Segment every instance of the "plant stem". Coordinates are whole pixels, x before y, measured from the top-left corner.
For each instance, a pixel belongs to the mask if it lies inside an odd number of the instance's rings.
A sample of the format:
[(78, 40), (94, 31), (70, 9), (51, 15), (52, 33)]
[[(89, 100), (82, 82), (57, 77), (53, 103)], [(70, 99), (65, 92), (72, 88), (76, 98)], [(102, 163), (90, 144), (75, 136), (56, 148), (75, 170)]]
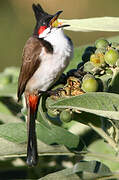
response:
[(96, 126), (91, 123), (88, 123), (89, 126), (98, 133), (101, 137), (105, 139), (111, 147), (113, 147), (116, 152), (118, 152), (119, 151), (119, 147), (118, 146), (111, 137), (107, 135), (105, 131), (99, 127)]
[(110, 156), (105, 154), (101, 154), (96, 152), (85, 151), (81, 151), (81, 152), (76, 153), (82, 156), (85, 156), (85, 154), (87, 158), (87, 156), (90, 157), (94, 157), (108, 160), (110, 161), (119, 162), (119, 158), (115, 156)]

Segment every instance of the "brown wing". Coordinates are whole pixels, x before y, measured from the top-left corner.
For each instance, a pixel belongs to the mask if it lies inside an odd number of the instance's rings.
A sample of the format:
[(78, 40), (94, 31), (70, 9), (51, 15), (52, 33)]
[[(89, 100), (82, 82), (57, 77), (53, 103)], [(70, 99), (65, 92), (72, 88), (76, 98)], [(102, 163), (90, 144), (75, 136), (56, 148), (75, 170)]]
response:
[(18, 89), (17, 93), (18, 99), (19, 100), (21, 96), (25, 89), (26, 85), (26, 84), (28, 81), (32, 76), (39, 66), (40, 62), (39, 55), (41, 51), (42, 47), (42, 42), (40, 42), (37, 38), (33, 37), (30, 37), (26, 43), (25, 47), (24, 47), (22, 59), (22, 64), (19, 77), (18, 82)]

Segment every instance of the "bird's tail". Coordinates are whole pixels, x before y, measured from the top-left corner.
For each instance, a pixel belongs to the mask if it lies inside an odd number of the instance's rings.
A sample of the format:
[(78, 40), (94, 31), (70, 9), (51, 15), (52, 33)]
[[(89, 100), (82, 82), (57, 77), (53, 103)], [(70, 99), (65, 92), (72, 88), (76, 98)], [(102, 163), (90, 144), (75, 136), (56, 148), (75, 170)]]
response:
[(29, 95), (27, 96), (26, 97), (27, 109), (28, 113), (27, 118), (27, 132), (28, 136), (27, 149), (27, 159), (26, 163), (30, 166), (35, 166), (37, 164), (38, 160), (37, 144), (37, 141), (35, 127), (35, 121), (37, 113), (38, 104), (39, 100), (39, 96), (33, 95)]

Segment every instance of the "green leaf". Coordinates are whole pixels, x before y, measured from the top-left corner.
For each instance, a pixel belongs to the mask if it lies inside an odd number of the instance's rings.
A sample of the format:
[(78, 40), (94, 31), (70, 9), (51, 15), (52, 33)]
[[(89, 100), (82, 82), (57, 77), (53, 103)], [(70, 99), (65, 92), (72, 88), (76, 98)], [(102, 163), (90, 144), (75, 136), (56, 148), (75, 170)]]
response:
[(0, 137), (12, 142), (19, 143), (17, 144), (23, 143), (27, 141), (27, 134), (26, 130), (25, 123), (8, 123), (6, 124), (0, 125)]
[(95, 68), (94, 67), (90, 61), (89, 61), (85, 63), (84, 66), (84, 71), (86, 72), (90, 72), (92, 74), (93, 71), (91, 71)]
[(26, 144), (22, 143), (24, 144), (17, 144), (6, 139), (2, 138), (0, 138), (0, 157), (19, 157), (20, 155), (24, 156), (26, 153)]
[[(43, 96), (40, 101), (40, 105), (38, 111), (39, 111), (37, 120), (38, 118), (39, 123), (37, 123), (37, 134), (39, 139), (47, 144), (51, 144), (55, 143), (64, 145), (70, 148), (74, 148), (77, 147), (77, 146), (79, 142), (79, 137), (69, 132), (63, 128), (52, 124), (49, 121), (46, 115), (46, 110), (44, 106), (45, 104), (44, 100), (45, 100)], [(70, 142), (69, 140), (70, 138)]]
[(6, 85), (0, 88), (0, 96), (4, 96), (2, 97), (6, 96), (5, 97), (15, 96), (15, 95), (17, 91), (17, 85), (15, 82), (14, 84), (12, 83), (7, 85)]
[(51, 124), (47, 117), (46, 116), (46, 110), (45, 105), (46, 101), (45, 100), (45, 96), (41, 96), (40, 101), (39, 108), (38, 106), (37, 120), (49, 129), (51, 129), (50, 124)]
[(78, 146), (79, 142), (79, 137), (75, 135), (60, 127), (53, 125), (49, 126), (51, 127), (51, 129), (47, 128), (47, 127), (40, 123), (38, 124), (37, 125), (37, 135), (40, 140), (47, 144), (51, 144), (56, 143), (67, 146), (69, 148), (76, 148)]
[[(26, 127), (25, 123), (6, 123), (8, 124), (0, 125), (0, 145), (1, 143), (0, 150), (0, 156), (5, 156), (10, 157), (14, 156), (16, 157), (20, 155), (24, 156), (26, 153), (26, 148), (27, 136)], [(70, 136), (66, 136), (69, 138), (71, 138), (71, 142), (74, 140), (74, 143), (72, 144), (65, 142), (65, 140), (69, 141), (70, 140), (66, 138), (62, 139), (58, 139), (59, 138), (53, 135), (55, 134), (50, 135), (51, 134), (51, 130), (50, 132), (46, 132), (47, 130), (41, 123), (41, 127), (39, 124), (37, 127), (37, 132), (38, 130), (37, 136), (38, 134), (38, 139), (41, 139), (47, 143), (47, 144), (46, 144), (38, 140), (38, 151), (39, 155), (54, 155), (59, 154), (64, 155), (73, 154), (68, 149), (63, 146), (54, 146), (46, 145), (48, 144), (58, 142), (61, 142), (61, 144), (63, 144), (62, 141), (63, 142), (67, 145), (72, 146), (76, 144), (76, 142), (75, 137), (72, 141), (72, 137)], [(53, 128), (56, 130), (58, 130), (54, 128), (56, 127)], [(50, 137), (48, 137), (49, 134)], [(60, 138), (62, 136), (58, 137)], [(41, 130), (40, 132), (38, 131)], [(51, 137), (51, 141), (50, 139)], [(78, 140), (78, 137), (77, 138)]]
[[(45, 143), (49, 145), (49, 144), (53, 144), (55, 143), (59, 144), (64, 145), (70, 148), (76, 148), (79, 142), (79, 137), (75, 135), (60, 127), (53, 125), (51, 125), (51, 129), (48, 128), (41, 123), (37, 123), (36, 127), (37, 131), (37, 135), (38, 139)], [(6, 124), (0, 125), (0, 137), (12, 142), (18, 143), (25, 143), (27, 140), (26, 124), (24, 123), (8, 123)], [(70, 138), (70, 142), (69, 140)]]
[[(109, 133), (106, 133), (105, 130), (102, 129), (102, 118), (99, 118), (101, 117), (94, 114), (85, 112), (81, 112), (83, 113), (78, 114), (80, 113), (74, 113), (74, 119), (79, 122), (83, 124), (87, 125), (93, 129), (97, 133), (111, 146), (115, 149), (116, 152), (118, 152), (118, 147), (116, 141), (115, 143), (115, 139), (114, 139), (111, 137), (110, 137)], [(106, 121), (104, 121), (106, 125), (108, 123), (106, 117), (105, 119), (103, 118)], [(117, 133), (119, 133), (114, 131), (114, 138), (116, 134)], [(116, 122), (118, 122), (117, 120)]]
[[(97, 153), (96, 159), (100, 161), (106, 165), (113, 171), (114, 171), (118, 170), (119, 166), (119, 162), (116, 162), (117, 161), (113, 160), (113, 157), (117, 159), (119, 161), (119, 160), (118, 156), (115, 155), (115, 151), (110, 146), (106, 146), (108, 145), (102, 140), (98, 140), (94, 142), (90, 145), (89, 146), (88, 148), (89, 152), (95, 152), (96, 155)], [(90, 157), (89, 158), (86, 154), (85, 159), (86, 160), (93, 160), (94, 158), (94, 156)], [(112, 158), (112, 160), (110, 159), (106, 159), (106, 155), (108, 158)], [(100, 154), (104, 155), (103, 156), (101, 159)], [(98, 156), (99, 154), (99, 158)], [(101, 147), (103, 148), (100, 148)]]
[(61, 109), (69, 108), (73, 109), (87, 112), (95, 114), (101, 116), (106, 117), (110, 119), (119, 120), (119, 111), (118, 113), (119, 107), (119, 95), (111, 93), (101, 92), (94, 92), (90, 93), (85, 93), (85, 94), (73, 97), (69, 97), (64, 99), (61, 99), (57, 101), (50, 105), (50, 108), (54, 108)]
[(79, 172), (79, 170), (82, 171), (91, 172), (92, 173), (103, 174), (103, 175), (111, 172), (109, 168), (103, 164), (97, 161), (83, 161), (81, 162), (77, 164), (76, 163), (75, 172), (78, 170)]
[(77, 66), (82, 60), (82, 55), (84, 51), (86, 46), (82, 46), (82, 47), (79, 48), (79, 47), (74, 48), (74, 57), (70, 62), (70, 63), (64, 72), (67, 72), (72, 69), (77, 67)]
[(86, 112), (83, 112), (79, 114), (80, 113), (75, 113), (74, 111), (73, 116), (73, 118), (74, 120), (86, 125), (89, 125), (87, 124), (91, 123), (96, 126), (99, 127), (101, 127), (101, 122), (100, 117), (94, 114)]
[[(0, 157), (8, 157), (12, 158), (13, 157), (18, 157), (22, 156), (22, 157), (26, 156), (26, 153), (27, 147), (26, 143), (24, 143), (18, 144), (7, 140), (2, 138), (0, 138)], [(53, 146), (48, 145), (38, 140), (37, 144), (38, 148), (38, 152), (39, 156), (50, 155), (72, 155), (74, 154), (70, 152), (66, 147), (57, 145)]]
[(6, 107), (1, 101), (0, 104), (0, 113), (8, 114), (12, 114), (8, 108), (7, 109), (7, 105)]
[(119, 94), (119, 68), (116, 68), (115, 70), (114, 68), (113, 75), (111, 83), (110, 81), (109, 92), (111, 92)]
[(71, 25), (69, 27), (65, 27), (66, 30), (75, 31), (89, 32), (92, 31), (107, 31), (118, 32), (119, 30), (119, 17), (94, 17), (96, 18), (80, 19), (70, 19), (72, 20), (61, 19), (60, 21), (64, 23), (62, 24), (67, 24)]
[(103, 164), (97, 161), (80, 161), (82, 162), (78, 163), (72, 168), (67, 169), (59, 171), (55, 173), (50, 174), (42, 178), (39, 179), (42, 180), (56, 180), (54, 179), (61, 180), (59, 179), (66, 180), (70, 180), (74, 179), (79, 180), (85, 179), (86, 180), (90, 180), (102, 177), (106, 177), (107, 176), (109, 177), (111, 174), (111, 172), (109, 168)]
[(22, 122), (22, 120), (17, 117), (12, 115), (8, 115), (0, 112), (0, 121), (2, 121), (4, 123), (9, 123), (12, 122), (10, 123), (17, 122)]

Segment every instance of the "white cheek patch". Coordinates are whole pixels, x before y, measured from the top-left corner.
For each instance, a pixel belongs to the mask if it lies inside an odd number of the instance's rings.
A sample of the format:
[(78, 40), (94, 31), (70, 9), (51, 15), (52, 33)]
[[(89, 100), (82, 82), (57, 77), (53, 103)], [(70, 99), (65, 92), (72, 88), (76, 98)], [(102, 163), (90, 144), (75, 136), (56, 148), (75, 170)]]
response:
[(43, 38), (47, 36), (47, 35), (50, 31), (50, 27), (49, 27), (43, 31), (39, 36), (39, 38)]

